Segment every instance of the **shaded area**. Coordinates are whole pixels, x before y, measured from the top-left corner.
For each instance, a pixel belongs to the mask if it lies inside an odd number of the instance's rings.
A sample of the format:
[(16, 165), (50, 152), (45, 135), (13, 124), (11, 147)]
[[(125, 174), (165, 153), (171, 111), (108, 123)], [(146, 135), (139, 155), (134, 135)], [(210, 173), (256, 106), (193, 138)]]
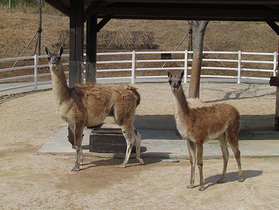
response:
[[(206, 188), (213, 186), (217, 184), (224, 184), (228, 182), (237, 182), (239, 177), (238, 171), (234, 172), (231, 172), (226, 174), (226, 178), (224, 183), (217, 183), (221, 176), (221, 174), (216, 175), (212, 176), (209, 177), (205, 179), (205, 185), (207, 185)], [(263, 171), (255, 170), (243, 170), (243, 175), (245, 180), (248, 179), (260, 176), (262, 175)], [(239, 184), (241, 184), (240, 182)]]

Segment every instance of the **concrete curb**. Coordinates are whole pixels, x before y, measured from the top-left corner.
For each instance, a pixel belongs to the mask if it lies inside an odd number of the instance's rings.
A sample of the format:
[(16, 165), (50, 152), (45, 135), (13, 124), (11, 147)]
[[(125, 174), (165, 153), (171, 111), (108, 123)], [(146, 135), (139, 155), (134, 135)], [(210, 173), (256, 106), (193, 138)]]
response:
[[(189, 159), (186, 141), (181, 140), (175, 133), (175, 130), (171, 129), (154, 129), (150, 130), (142, 129), (144, 130), (138, 129), (142, 136), (141, 153), (141, 157), (162, 158), (172, 158)], [(246, 132), (241, 132), (240, 135), (239, 147), (241, 152), (241, 157), (266, 157), (279, 156), (279, 133), (276, 131), (250, 131)], [(74, 155), (75, 153), (67, 139), (67, 127), (62, 127), (58, 133), (49, 140), (43, 147), (38, 150), (37, 154), (57, 154)], [(91, 130), (86, 128), (84, 131), (83, 150), (84, 156), (94, 156), (108, 158), (124, 158), (124, 154), (102, 153), (95, 153), (89, 152), (89, 137)], [(215, 140), (204, 143), (204, 159), (223, 158), (218, 140)], [(229, 149), (230, 154), (233, 158), (233, 152)], [(133, 153), (131, 157), (136, 156)]]

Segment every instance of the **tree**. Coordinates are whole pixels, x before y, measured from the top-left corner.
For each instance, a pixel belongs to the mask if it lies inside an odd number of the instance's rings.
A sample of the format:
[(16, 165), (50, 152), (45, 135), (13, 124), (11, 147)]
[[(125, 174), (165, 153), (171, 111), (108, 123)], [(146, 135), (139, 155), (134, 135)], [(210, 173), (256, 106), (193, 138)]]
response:
[(200, 80), (202, 62), (203, 46), (205, 31), (209, 21), (193, 21), (194, 29), (194, 44), (193, 55), (192, 70), (190, 82), (189, 86), (189, 90), (188, 97), (191, 98), (199, 98)]

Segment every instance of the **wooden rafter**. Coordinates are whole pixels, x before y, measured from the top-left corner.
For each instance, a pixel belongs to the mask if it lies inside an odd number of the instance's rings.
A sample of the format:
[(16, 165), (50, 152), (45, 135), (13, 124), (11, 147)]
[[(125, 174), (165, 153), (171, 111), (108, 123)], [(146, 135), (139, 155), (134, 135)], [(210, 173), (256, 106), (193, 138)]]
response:
[(267, 24), (277, 33), (278, 36), (279, 34), (279, 27), (274, 20), (270, 19), (266, 19)]
[(97, 28), (97, 32), (98, 32), (110, 21), (112, 17), (110, 16), (106, 16), (98, 23)]
[[(271, 19), (275, 21), (279, 21), (279, 0), (197, 0), (121, 0), (84, 0), (85, 3), (83, 20), (86, 21), (92, 14), (96, 14), (98, 18), (102, 18), (108, 16), (115, 18), (142, 19), (181, 19), (185, 20), (189, 19), (196, 20), (227, 20), (231, 21), (235, 20), (240, 21), (242, 20), (263, 21), (267, 18)], [(69, 10), (70, 0), (44, 0), (65, 14), (69, 16)]]
[(97, 10), (101, 7), (104, 1), (105, 0), (98, 0), (94, 2), (84, 11), (83, 17), (84, 21), (89, 20), (87, 19), (91, 17), (91, 15), (95, 14)]
[(47, 3), (50, 4), (50, 5), (58, 10), (68, 16), (70, 16), (70, 11), (69, 7), (65, 6), (66, 5), (61, 2), (56, 0), (46, 0)]

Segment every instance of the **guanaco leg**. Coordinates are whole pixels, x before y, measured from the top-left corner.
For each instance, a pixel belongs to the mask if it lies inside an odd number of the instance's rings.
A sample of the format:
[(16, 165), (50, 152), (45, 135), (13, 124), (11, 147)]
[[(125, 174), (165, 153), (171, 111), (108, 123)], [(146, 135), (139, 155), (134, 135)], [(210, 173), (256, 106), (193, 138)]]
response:
[(196, 156), (196, 144), (193, 142), (189, 140), (187, 140), (187, 144), (189, 153), (189, 156), (191, 167), (190, 184), (190, 185), (187, 186), (187, 188), (194, 188), (195, 176), (195, 172)]
[(203, 171), (203, 143), (197, 143), (197, 164), (199, 169), (200, 181), (200, 186), (199, 190), (202, 191), (205, 189), (204, 186)]

